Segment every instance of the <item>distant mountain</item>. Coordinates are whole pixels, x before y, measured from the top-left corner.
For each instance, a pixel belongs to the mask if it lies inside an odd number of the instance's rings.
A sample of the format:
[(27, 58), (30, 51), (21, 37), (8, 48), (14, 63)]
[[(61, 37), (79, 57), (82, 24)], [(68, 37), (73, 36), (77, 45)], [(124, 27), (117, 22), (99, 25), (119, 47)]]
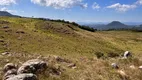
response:
[(111, 23), (105, 24), (91, 24), (89, 25), (88, 23), (88, 26), (92, 27), (99, 30), (104, 30), (117, 29), (130, 29), (134, 27), (134, 26), (127, 25), (118, 21), (112, 21)]
[(114, 21), (110, 23), (105, 26), (106, 29), (123, 29), (132, 28), (132, 27), (124, 24), (118, 21)]
[(133, 28), (134, 30), (142, 32), (142, 25), (140, 25), (138, 26)]
[(14, 15), (6, 11), (0, 11), (0, 16), (4, 16), (13, 17), (19, 17), (21, 16)]
[(110, 23), (105, 26), (112, 27), (114, 28), (115, 27), (124, 27), (128, 26), (118, 21), (114, 21)]

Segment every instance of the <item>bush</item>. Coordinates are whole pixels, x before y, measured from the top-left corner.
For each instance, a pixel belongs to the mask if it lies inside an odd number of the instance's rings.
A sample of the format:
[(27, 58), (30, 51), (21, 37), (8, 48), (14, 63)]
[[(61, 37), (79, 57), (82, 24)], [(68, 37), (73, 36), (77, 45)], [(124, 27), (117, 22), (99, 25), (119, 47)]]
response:
[(88, 26), (79, 26), (79, 28), (89, 31), (94, 32), (98, 30), (93, 28), (92, 28)]
[(100, 52), (96, 52), (95, 54), (97, 58), (101, 58), (104, 57), (104, 54)]
[(121, 56), (117, 53), (109, 52), (108, 54), (107, 52), (107, 57), (111, 57), (112, 58)]

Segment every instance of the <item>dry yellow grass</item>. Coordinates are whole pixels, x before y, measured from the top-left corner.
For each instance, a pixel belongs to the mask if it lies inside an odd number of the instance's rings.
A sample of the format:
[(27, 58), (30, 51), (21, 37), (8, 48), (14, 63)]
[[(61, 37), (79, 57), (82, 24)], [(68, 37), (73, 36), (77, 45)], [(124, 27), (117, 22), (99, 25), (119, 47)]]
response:
[[(142, 71), (138, 69), (138, 66), (142, 65), (141, 52), (142, 54), (142, 33), (138, 32), (124, 31), (106, 31), (90, 32), (82, 30), (77, 27), (72, 25), (72, 24), (63, 23), (48, 21), (44, 21), (35, 19), (25, 18), (18, 18), (2, 17), (1, 16), (0, 21), (6, 21), (10, 23), (6, 24), (1, 24), (0, 22), (0, 40), (4, 40), (4, 42), (0, 42), (0, 53), (7, 51), (11, 52), (13, 56), (1, 56), (0, 54), (0, 64), (1, 62), (0, 69), (2, 73), (2, 68), (7, 62), (11, 62), (19, 64), (29, 59), (37, 58), (40, 54), (41, 55), (46, 58), (45, 60), (49, 61), (50, 66), (59, 67), (59, 65), (62, 72), (62, 74), (58, 76), (50, 76), (48, 70), (47, 71), (46, 70), (44, 75), (39, 75), (40, 80), (95, 80), (142, 80)], [(70, 60), (71, 62), (76, 63), (76, 67), (78, 68), (74, 69), (68, 68), (66, 63), (59, 62), (55, 61), (52, 57), (50, 58), (49, 59), (49, 55), (55, 55), (63, 57)], [(119, 57), (120, 56), (115, 56), (114, 53), (118, 55), (120, 55), (126, 51), (128, 51), (132, 52), (133, 57), (129, 59), (124, 60)], [(120, 68), (120, 70), (123, 70), (127, 75), (126, 77), (121, 75), (117, 70), (111, 68), (110, 64), (112, 63), (115, 62), (119, 64)], [(99, 59), (97, 59), (95, 53), (98, 53), (96, 52), (100, 52), (104, 54), (103, 58)], [(132, 70), (134, 69), (132, 69), (128, 67), (132, 65), (135, 65), (136, 69)], [(8, 30), (1, 28), (4, 26), (9, 26)], [(15, 32), (21, 30), (25, 33), (17, 33)], [(107, 57), (114, 54), (115, 58), (113, 57)], [(72, 28), (67, 27), (69, 24)]]

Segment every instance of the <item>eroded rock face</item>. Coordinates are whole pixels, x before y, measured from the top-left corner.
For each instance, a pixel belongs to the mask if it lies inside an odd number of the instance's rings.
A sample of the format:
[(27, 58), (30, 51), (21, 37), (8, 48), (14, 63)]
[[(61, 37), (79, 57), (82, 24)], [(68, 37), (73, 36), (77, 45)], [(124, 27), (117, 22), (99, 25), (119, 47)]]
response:
[(47, 63), (41, 60), (37, 59), (32, 59), (34, 60), (30, 60), (22, 64), (22, 65), (18, 70), (17, 72), (17, 66), (15, 64), (11, 63), (6, 64), (4, 67), (4, 71), (5, 75), (4, 74), (3, 80), (37, 80), (37, 76), (33, 73), (35, 73), (39, 70), (43, 70), (46, 69), (47, 65)]
[(32, 73), (28, 74), (22, 74), (16, 75), (5, 80), (37, 80), (37, 76), (34, 74), (30, 74)]
[(47, 67), (47, 63), (41, 60), (37, 59), (32, 59), (34, 60), (30, 60), (24, 63), (18, 70), (18, 74), (27, 73), (35, 73), (39, 70), (45, 69)]

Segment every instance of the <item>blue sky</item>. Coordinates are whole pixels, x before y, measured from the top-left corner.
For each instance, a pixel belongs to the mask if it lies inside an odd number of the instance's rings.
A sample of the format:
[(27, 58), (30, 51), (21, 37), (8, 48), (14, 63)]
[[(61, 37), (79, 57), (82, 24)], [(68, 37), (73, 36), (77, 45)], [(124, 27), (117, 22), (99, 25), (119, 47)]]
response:
[(63, 19), (71, 21), (82, 22), (108, 22), (116, 20), (118, 21), (127, 22), (142, 22), (142, 0), (1, 0), (0, 3), (0, 10), (3, 11), (7, 11), (18, 15), (32, 17), (30, 16), (38, 17), (42, 17), (56, 19)]

